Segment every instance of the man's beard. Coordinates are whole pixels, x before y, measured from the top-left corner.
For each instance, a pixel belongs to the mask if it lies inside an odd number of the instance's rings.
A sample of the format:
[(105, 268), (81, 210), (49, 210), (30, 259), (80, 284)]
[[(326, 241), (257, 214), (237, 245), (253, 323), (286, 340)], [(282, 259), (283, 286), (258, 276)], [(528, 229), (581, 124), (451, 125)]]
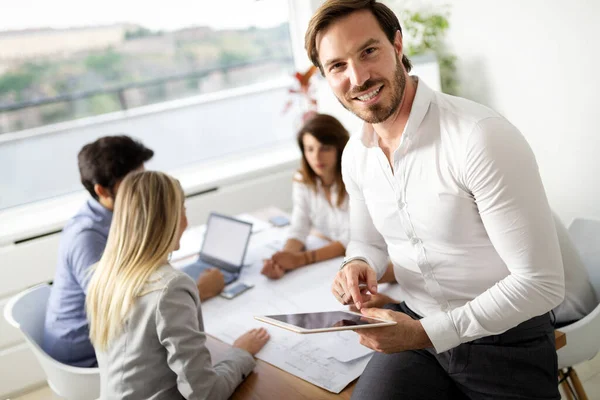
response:
[[(348, 95), (349, 100), (347, 104), (336, 96), (341, 105), (367, 123), (373, 124), (382, 123), (397, 111), (402, 101), (406, 85), (406, 79), (403, 67), (397, 56), (396, 59), (396, 67), (394, 79), (390, 88), (392, 95), (390, 103), (388, 107), (380, 103), (369, 106), (368, 111), (364, 111), (357, 106), (355, 109), (350, 105), (355, 96)], [(381, 80), (372, 80), (368, 79), (362, 86), (351, 89), (350, 94), (355, 93), (367, 92), (370, 89), (378, 86), (383, 83), (385, 85), (387, 81)]]

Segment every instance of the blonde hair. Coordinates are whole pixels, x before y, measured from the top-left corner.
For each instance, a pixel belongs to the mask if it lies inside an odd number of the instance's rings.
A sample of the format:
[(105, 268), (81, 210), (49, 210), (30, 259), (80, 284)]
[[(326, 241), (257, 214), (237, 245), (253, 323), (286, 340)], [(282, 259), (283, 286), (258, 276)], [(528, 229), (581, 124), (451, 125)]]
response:
[(101, 259), (95, 267), (89, 286), (86, 302), (86, 310), (90, 325), (90, 338), (96, 350), (105, 350), (113, 339), (121, 333), (126, 316), (138, 297), (144, 294), (142, 290), (152, 273), (167, 262), (169, 254), (178, 244), (184, 195), (178, 181), (163, 172), (146, 171), (130, 174), (124, 178), (117, 192), (113, 218), (105, 250)]

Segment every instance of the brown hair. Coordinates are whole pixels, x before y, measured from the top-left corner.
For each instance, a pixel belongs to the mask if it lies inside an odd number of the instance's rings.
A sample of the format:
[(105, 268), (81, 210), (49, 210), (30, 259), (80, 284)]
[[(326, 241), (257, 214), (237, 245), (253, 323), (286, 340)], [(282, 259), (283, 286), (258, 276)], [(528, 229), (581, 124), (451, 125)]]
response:
[(94, 190), (94, 185), (98, 184), (110, 190), (113, 195), (112, 191), (117, 182), (133, 171), (137, 169), (153, 157), (154, 152), (146, 147), (140, 142), (125, 135), (102, 137), (91, 143), (85, 145), (80, 151), (78, 155), (78, 164), (81, 182), (92, 197), (98, 200), (98, 196)]
[[(318, 34), (328, 28), (332, 23), (357, 11), (366, 10), (370, 11), (376, 19), (389, 41), (394, 44), (395, 33), (399, 30), (402, 35), (401, 25), (397, 17), (391, 9), (385, 5), (374, 0), (326, 0), (315, 13), (311, 19), (305, 37), (305, 48), (312, 63), (320, 69), (322, 75), (324, 75), (324, 71), (320, 63), (316, 43), (316, 39)], [(407, 72), (410, 72), (412, 65), (409, 59), (403, 53), (402, 63)]]
[(299, 172), (302, 176), (303, 182), (316, 191), (316, 187), (318, 176), (310, 166), (305, 156), (303, 140), (304, 135), (308, 133), (315, 137), (321, 144), (334, 146), (337, 151), (337, 158), (335, 182), (338, 188), (338, 194), (337, 207), (341, 206), (345, 199), (346, 193), (345, 186), (342, 179), (341, 166), (342, 153), (345, 146), (349, 139), (348, 131), (344, 127), (337, 119), (332, 116), (324, 114), (315, 114), (315, 116), (309, 119), (298, 132), (297, 137), (297, 142), (302, 154), (301, 168)]

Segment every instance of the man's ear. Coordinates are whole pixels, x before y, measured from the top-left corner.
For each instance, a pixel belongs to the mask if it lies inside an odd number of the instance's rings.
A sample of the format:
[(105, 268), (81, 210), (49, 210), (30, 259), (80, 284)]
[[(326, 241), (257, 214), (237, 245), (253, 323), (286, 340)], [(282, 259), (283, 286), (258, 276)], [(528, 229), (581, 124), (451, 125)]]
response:
[(393, 44), (398, 56), (403, 55), (403, 38), (401, 33), (400, 30), (397, 30), (394, 39), (394, 44)]
[(112, 198), (112, 191), (108, 188), (104, 187), (99, 184), (94, 184), (94, 191), (98, 196), (100, 198)]

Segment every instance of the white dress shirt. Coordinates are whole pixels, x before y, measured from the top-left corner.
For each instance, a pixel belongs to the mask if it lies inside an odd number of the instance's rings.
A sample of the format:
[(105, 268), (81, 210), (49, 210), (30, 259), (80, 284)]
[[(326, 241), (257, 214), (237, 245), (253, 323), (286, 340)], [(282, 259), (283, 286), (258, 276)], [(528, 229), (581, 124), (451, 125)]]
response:
[(305, 244), (311, 229), (315, 229), (326, 237), (333, 241), (338, 241), (347, 247), (349, 239), (349, 228), (348, 197), (347, 195), (339, 208), (337, 205), (338, 196), (337, 195), (338, 189), (335, 183), (330, 188), (330, 194), (331, 204), (327, 199), (320, 180), (317, 180), (317, 184), (316, 191), (307, 185), (300, 181), (302, 179), (301, 175), (297, 174), (293, 183), (293, 208), (289, 238), (296, 239)]
[(560, 303), (564, 295), (563, 267), (554, 223), (533, 153), (521, 133), (503, 117), (480, 104), (434, 91), (416, 78), (418, 85), (411, 112), (399, 146), (393, 153), (393, 169), (378, 144), (378, 137), (370, 124), (364, 124), (362, 135), (353, 135), (344, 151), (342, 165), (344, 181), (350, 197), (350, 240), (346, 257), (364, 257), (381, 278), (386, 268), (388, 255), (393, 262), (395, 275), (405, 294), (407, 305), (423, 317), (421, 323), (438, 353), (478, 338), (501, 333), (533, 317), (547, 312)]

